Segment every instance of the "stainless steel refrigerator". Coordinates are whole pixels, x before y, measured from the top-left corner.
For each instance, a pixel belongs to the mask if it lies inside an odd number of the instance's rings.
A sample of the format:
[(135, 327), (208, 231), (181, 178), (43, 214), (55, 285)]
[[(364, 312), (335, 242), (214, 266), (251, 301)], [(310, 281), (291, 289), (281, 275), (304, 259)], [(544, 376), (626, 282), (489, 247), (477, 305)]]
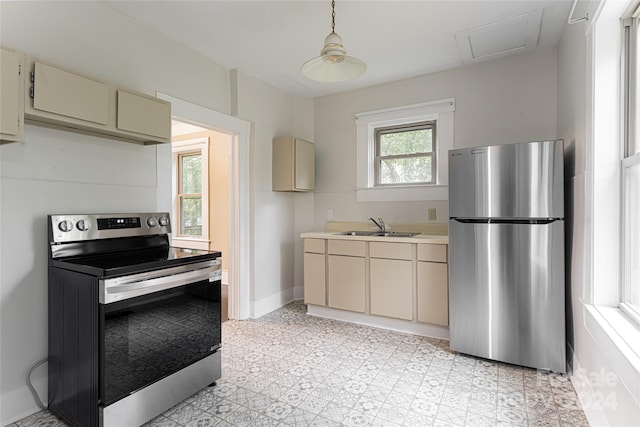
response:
[(566, 372), (565, 327), (563, 141), (557, 140), (449, 150), (449, 288), (450, 346), (452, 350), (489, 359), (557, 372)]

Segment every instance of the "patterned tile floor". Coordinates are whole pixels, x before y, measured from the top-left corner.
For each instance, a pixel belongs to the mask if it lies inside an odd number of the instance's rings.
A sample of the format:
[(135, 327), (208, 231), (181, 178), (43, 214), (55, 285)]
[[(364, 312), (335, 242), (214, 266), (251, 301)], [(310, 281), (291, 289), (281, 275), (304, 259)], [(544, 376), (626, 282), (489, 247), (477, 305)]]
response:
[[(228, 321), (223, 324), (223, 376), (216, 387), (205, 389), (172, 408), (144, 426), (148, 427), (195, 426), (201, 427), (256, 426), (412, 426), (589, 426), (568, 377), (479, 359), (450, 352), (446, 341), (306, 316), (303, 303), (295, 302), (259, 319), (247, 321)], [(65, 426), (61, 422), (44, 410), (10, 426)]]

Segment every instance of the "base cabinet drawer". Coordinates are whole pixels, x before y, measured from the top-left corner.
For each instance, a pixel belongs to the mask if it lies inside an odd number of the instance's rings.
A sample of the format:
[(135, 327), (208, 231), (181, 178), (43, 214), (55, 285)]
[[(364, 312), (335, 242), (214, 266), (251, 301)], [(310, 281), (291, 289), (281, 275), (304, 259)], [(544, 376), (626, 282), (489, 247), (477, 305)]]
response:
[(365, 258), (336, 255), (328, 255), (328, 305), (333, 308), (348, 310), (363, 313), (365, 310), (365, 298), (366, 294), (365, 289), (366, 283)]
[(370, 261), (370, 289), (371, 305), (370, 309), (372, 314), (409, 320), (413, 320), (412, 271), (412, 262), (408, 260), (384, 259), (371, 258)]
[(325, 273), (326, 269), (325, 262), (325, 255), (316, 253), (304, 253), (304, 303), (309, 304), (322, 306), (326, 306), (326, 288)]
[(418, 262), (417, 273), (417, 321), (435, 324), (444, 326), (448, 326), (448, 279), (447, 264), (443, 263), (423, 262)]

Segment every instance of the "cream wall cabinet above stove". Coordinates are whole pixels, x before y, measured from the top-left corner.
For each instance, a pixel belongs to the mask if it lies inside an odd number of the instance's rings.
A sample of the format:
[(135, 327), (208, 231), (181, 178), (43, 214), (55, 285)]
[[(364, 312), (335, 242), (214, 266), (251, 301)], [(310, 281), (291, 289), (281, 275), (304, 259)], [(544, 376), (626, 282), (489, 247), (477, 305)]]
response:
[(144, 144), (170, 143), (171, 138), (171, 107), (169, 102), (90, 77), (82, 75), (55, 65), (44, 63), (28, 56), (26, 61), (25, 110), (25, 117), (28, 122), (104, 137)]
[(307, 192), (315, 190), (315, 161), (314, 144), (299, 138), (289, 137), (274, 138), (272, 148), (272, 191), (281, 191)]
[(24, 62), (25, 54), (2, 47), (0, 53), (0, 142), (15, 142), (23, 141), (24, 137), (24, 80), (22, 75), (24, 72)]

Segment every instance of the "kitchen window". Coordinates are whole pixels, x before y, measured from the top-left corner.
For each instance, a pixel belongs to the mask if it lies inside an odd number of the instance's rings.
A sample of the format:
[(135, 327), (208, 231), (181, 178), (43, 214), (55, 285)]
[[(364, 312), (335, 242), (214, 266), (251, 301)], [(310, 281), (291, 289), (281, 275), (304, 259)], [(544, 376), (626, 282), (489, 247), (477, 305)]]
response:
[(174, 141), (172, 145), (175, 183), (174, 216), (175, 220), (173, 229), (174, 241), (179, 241), (182, 246), (197, 249), (207, 249), (209, 237), (208, 228), (208, 150), (209, 142), (208, 138), (194, 140)]
[(356, 114), (357, 148), (357, 201), (396, 201), (447, 200), (448, 158), (448, 150), (453, 148), (453, 121), (455, 106), (455, 99), (451, 98), (442, 100)]
[(376, 152), (374, 169), (376, 186), (424, 184), (433, 184), (435, 180), (435, 143), (436, 121), (418, 123), (380, 128), (375, 129), (375, 148)]
[(623, 53), (624, 61), (624, 102), (623, 157), (621, 161), (622, 187), (622, 215), (623, 239), (622, 246), (623, 254), (621, 299), (620, 308), (628, 315), (640, 323), (640, 104), (640, 92), (637, 87), (640, 83), (640, 64), (639, 60), (640, 52), (640, 6), (632, 15), (623, 21), (624, 39)]

